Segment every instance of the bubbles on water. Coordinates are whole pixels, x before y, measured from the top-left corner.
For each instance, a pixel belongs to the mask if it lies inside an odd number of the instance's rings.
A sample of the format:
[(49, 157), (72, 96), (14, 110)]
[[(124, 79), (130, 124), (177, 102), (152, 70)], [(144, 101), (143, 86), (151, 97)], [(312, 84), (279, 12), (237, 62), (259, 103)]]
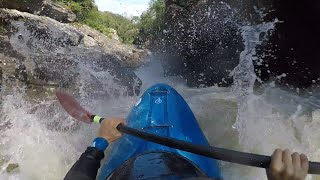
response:
[[(238, 103), (238, 110), (237, 119), (234, 127), (238, 130), (239, 136), (240, 149), (249, 152), (269, 155), (273, 152), (275, 148), (287, 148), (291, 150), (305, 153), (313, 160), (319, 160), (319, 144), (315, 139), (319, 138), (319, 133), (314, 129), (319, 128), (319, 124), (313, 121), (311, 116), (311, 112), (318, 108), (320, 103), (311, 97), (303, 97), (277, 88), (273, 82), (265, 84), (263, 92), (259, 95), (254, 94), (254, 85), (257, 78), (254, 72), (253, 61), (257, 61), (256, 52), (256, 46), (261, 44), (262, 40), (260, 36), (261, 33), (265, 33), (273, 29), (276, 22), (268, 23), (252, 26), (244, 26), (242, 34), (244, 40), (245, 48), (240, 57), (240, 63), (233, 72), (234, 82), (232, 89), (233, 94), (235, 95)], [(249, 168), (239, 167), (235, 165), (230, 165), (234, 169), (226, 170), (228, 175), (228, 179), (237, 179), (235, 173), (239, 173), (242, 179), (266, 179), (265, 171), (254, 168)], [(287, 75), (282, 73), (278, 78), (284, 77)]]
[[(17, 180), (38, 180), (47, 179), (49, 180), (62, 179), (73, 164), (96, 136), (98, 127), (97, 125), (90, 125), (79, 123), (66, 114), (54, 97), (53, 90), (58, 87), (52, 86), (48, 86), (50, 79), (47, 83), (40, 86), (30, 86), (26, 89), (21, 82), (13, 82), (2, 86), (0, 106), (0, 133), (1, 137), (0, 144), (0, 179)], [(104, 67), (109, 67), (107, 63), (109, 56), (99, 57), (99, 53), (85, 49), (60, 48), (50, 51), (45, 48), (39, 48), (44, 41), (33, 39), (30, 42), (30, 34), (25, 28), (24, 23), (15, 23), (18, 33), (13, 35), (10, 40), (12, 46), (19, 52), (26, 56), (26, 66), (33, 66), (41, 64), (49, 70), (57, 69), (60, 74), (53, 74), (50, 76), (47, 70), (42, 71), (48, 77), (61, 76), (64, 83), (70, 83), (73, 78), (79, 78), (78, 84), (69, 89), (86, 108), (97, 114), (104, 116), (115, 116), (125, 117), (137, 98), (136, 96), (130, 97), (127, 94), (127, 87), (119, 85), (119, 77), (115, 76), (111, 70), (105, 70)], [(99, 59), (96, 61), (89, 61), (93, 58)], [(39, 57), (39, 49), (43, 56)], [(14, 169), (8, 173), (8, 168)], [(3, 80), (8, 81), (5, 75)], [(66, 65), (71, 68), (65, 69)], [(62, 53), (65, 58), (61, 58)], [(36, 76), (40, 75), (35, 73)]]
[[(244, 151), (262, 154), (270, 154), (276, 147), (287, 148), (306, 153), (313, 160), (320, 160), (320, 135), (319, 131), (320, 123), (320, 100), (316, 95), (309, 97), (303, 97), (278, 89), (272, 84), (259, 95), (255, 95), (253, 88), (256, 77), (253, 70), (252, 61), (258, 60), (255, 56), (255, 47), (262, 42), (261, 34), (273, 28), (275, 23), (269, 23), (253, 26), (244, 26), (242, 32), (246, 49), (241, 53), (240, 64), (232, 73), (235, 78), (235, 83), (232, 89), (214, 87), (198, 89), (192, 89), (184, 86), (185, 82), (180, 77), (164, 77), (163, 68), (159, 62), (154, 62), (136, 71), (144, 83), (142, 90), (155, 83), (164, 82), (174, 86), (186, 99), (198, 119), (201, 126), (212, 145)], [(7, 161), (1, 166), (0, 179), (62, 179), (71, 166), (90, 143), (97, 133), (97, 126), (77, 123), (65, 113), (54, 99), (50, 98), (40, 101), (29, 100), (34, 98), (25, 91), (13, 90), (9, 95), (1, 97), (0, 148), (0, 162), (3, 157)], [(124, 88), (116, 83), (116, 78), (108, 71), (103, 71), (89, 63), (78, 63), (77, 67), (79, 71), (80, 87), (75, 93), (78, 99), (87, 109), (102, 116), (120, 116), (125, 117), (138, 98), (126, 96)], [(226, 163), (221, 162), (225, 179), (266, 179), (265, 170)], [(29, 50), (17, 42), (23, 43), (28, 41), (28, 35), (21, 24), (19, 31), (20, 35), (11, 39), (14, 46), (21, 52)], [(20, 166), (17, 173), (9, 174), (5, 171), (7, 166), (16, 163)], [(81, 58), (82, 52), (76, 51), (69, 55), (74, 58)], [(56, 55), (64, 52), (57, 50)], [(214, 16), (214, 11), (210, 15)], [(33, 53), (29, 51), (25, 53)]]
[[(63, 170), (62, 166), (68, 166), (62, 160), (66, 160), (70, 157), (63, 156), (63, 148), (58, 150), (58, 147), (64, 146), (63, 143), (58, 146), (55, 146), (59, 144), (53, 142), (53, 136), (60, 136), (60, 132), (52, 132), (47, 129), (45, 119), (49, 120), (49, 117), (38, 117), (37, 115), (29, 112), (35, 107), (24, 99), (21, 93), (17, 92), (7, 96), (3, 100), (3, 105), (1, 113), (3, 115), (2, 120), (9, 123), (10, 126), (4, 127), (1, 132), (1, 144), (3, 147), (1, 150), (1, 157), (8, 157), (8, 164), (13, 163), (17, 163), (19, 167), (19, 173), (14, 175), (15, 179), (37, 179), (46, 178), (45, 174), (52, 178), (53, 178), (56, 172)], [(69, 151), (75, 148), (73, 147), (69, 147)], [(61, 160), (59, 157), (59, 152), (60, 153)], [(39, 111), (42, 111), (40, 107)]]
[[(1, 137), (0, 146), (0, 162), (3, 158), (6, 162), (1, 166), (0, 174), (7, 179), (15, 179), (13, 180), (28, 179), (38, 180), (47, 179), (62, 179), (73, 164), (80, 156), (91, 142), (96, 136), (98, 126), (79, 123), (66, 114), (52, 94), (49, 94), (48, 97), (42, 100), (30, 101), (30, 95), (28, 90), (15, 89), (8, 95), (2, 97), (0, 132)], [(119, 97), (102, 101), (98, 99), (89, 101), (93, 104), (83, 105), (88, 109), (93, 110), (92, 112), (106, 116), (116, 116), (125, 117), (129, 110), (136, 100), (136, 97)], [(15, 172), (7, 173), (6, 168), (13, 164), (19, 165)], [(77, 99), (83, 102), (87, 99)]]

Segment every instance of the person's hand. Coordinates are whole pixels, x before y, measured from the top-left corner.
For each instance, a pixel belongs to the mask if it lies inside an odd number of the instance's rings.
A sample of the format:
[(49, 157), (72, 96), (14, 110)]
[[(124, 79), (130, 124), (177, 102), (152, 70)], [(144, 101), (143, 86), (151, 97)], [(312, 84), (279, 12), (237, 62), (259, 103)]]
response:
[(303, 180), (305, 179), (308, 172), (309, 164), (308, 159), (305, 154), (300, 154), (296, 152), (292, 154), (289, 150), (282, 151), (281, 149), (276, 149), (273, 154), (271, 158), (271, 163), (269, 169), (267, 169), (267, 174), (268, 180)]
[(98, 137), (101, 137), (105, 139), (110, 143), (111, 143), (116, 140), (120, 138), (122, 135), (116, 128), (119, 124), (124, 123), (124, 119), (118, 118), (105, 118), (101, 123), (99, 131)]

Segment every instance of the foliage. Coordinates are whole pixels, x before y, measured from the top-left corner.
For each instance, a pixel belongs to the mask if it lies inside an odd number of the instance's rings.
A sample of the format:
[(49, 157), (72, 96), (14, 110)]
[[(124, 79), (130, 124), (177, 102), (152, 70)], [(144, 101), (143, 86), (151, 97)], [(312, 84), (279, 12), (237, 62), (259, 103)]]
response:
[(77, 17), (77, 20), (80, 21), (86, 18), (90, 12), (94, 11), (98, 11), (98, 10), (94, 2), (94, 0), (53, 0), (55, 1), (61, 4), (62, 4), (68, 9), (75, 13)]
[(95, 29), (108, 36), (112, 33), (110, 28), (116, 30), (118, 35), (122, 41), (122, 42), (130, 44), (135, 40), (139, 39), (139, 41), (154, 41), (162, 32), (164, 28), (165, 0), (151, 0), (148, 10), (139, 17), (135, 17), (131, 18), (131, 20), (119, 15), (114, 14), (109, 12), (100, 12), (96, 6), (93, 0), (53, 0), (63, 5), (70, 10), (74, 12), (77, 16), (77, 22), (85, 24)]
[(56, 0), (56, 2), (62, 4), (72, 11), (77, 15), (77, 21), (80, 23), (85, 24), (99, 31), (107, 36), (110, 36), (112, 32), (111, 28), (112, 29), (116, 30), (118, 35), (123, 43), (131, 44), (137, 35), (138, 33), (138, 29), (137, 24), (130, 20), (120, 15), (118, 15), (108, 12), (99, 12), (93, 0)]
[(4, 35), (8, 32), (7, 31), (0, 23), (0, 36), (3, 35)]
[(149, 6), (148, 10), (141, 15), (139, 24), (140, 30), (140, 32), (139, 37), (145, 40), (149, 40), (151, 41), (157, 38), (158, 35), (161, 34), (164, 28), (165, 18), (164, 20), (165, 12), (165, 1), (163, 0), (152, 0), (149, 5)]
[(80, 22), (82, 22), (87, 25), (109, 36), (111, 32), (110, 28), (114, 29), (116, 30), (118, 35), (124, 43), (128, 43), (128, 44), (132, 43), (134, 39), (137, 35), (138, 34), (138, 30), (135, 24), (130, 20), (122, 16), (108, 12), (90, 11), (92, 12), (88, 13), (87, 17)]

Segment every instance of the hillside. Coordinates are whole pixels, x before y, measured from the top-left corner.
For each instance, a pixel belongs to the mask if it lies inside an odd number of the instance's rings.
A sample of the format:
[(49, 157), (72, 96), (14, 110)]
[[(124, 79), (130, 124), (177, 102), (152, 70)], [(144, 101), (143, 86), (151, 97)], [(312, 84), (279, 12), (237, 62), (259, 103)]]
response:
[(58, 4), (62, 5), (77, 15), (76, 22), (87, 25), (99, 31), (109, 37), (115, 34), (114, 29), (117, 33), (120, 41), (127, 44), (131, 44), (134, 40), (138, 33), (138, 24), (127, 18), (120, 15), (114, 14), (110, 12), (103, 12), (99, 11), (93, 0), (53, 0)]

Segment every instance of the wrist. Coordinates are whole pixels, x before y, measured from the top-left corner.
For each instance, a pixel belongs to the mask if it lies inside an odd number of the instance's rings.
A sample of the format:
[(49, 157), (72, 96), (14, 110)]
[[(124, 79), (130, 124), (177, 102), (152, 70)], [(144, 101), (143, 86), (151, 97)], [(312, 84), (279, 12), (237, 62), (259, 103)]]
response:
[(91, 147), (93, 147), (99, 150), (104, 151), (105, 151), (109, 144), (107, 140), (106, 139), (101, 137), (98, 137), (94, 139), (92, 144)]

